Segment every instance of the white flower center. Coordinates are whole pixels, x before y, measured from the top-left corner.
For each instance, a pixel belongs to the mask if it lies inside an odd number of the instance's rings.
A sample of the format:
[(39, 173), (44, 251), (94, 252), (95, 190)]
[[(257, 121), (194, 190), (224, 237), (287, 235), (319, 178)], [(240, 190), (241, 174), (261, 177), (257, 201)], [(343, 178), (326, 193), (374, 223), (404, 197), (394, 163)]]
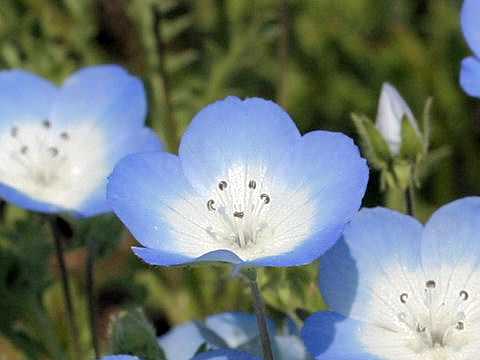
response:
[(264, 191), (263, 186), (254, 179), (250, 179), (246, 184), (232, 184), (229, 187), (229, 182), (224, 180), (220, 181), (214, 198), (208, 200), (206, 205), (211, 214), (210, 219), (211, 224), (206, 229), (207, 233), (214, 239), (228, 244), (235, 248), (246, 248), (257, 243), (257, 239), (272, 230), (267, 223), (265, 214), (269, 211), (270, 203), (272, 199), (268, 193)]
[(105, 165), (104, 152), (105, 147), (102, 134), (93, 130), (91, 124), (81, 124), (67, 128), (57, 129), (48, 119), (43, 121), (14, 126), (0, 135), (0, 181), (9, 186), (37, 200), (68, 208), (74, 207), (82, 202), (88, 194), (95, 189), (108, 174), (108, 170)]
[[(414, 273), (406, 273), (404, 268), (388, 272), (388, 279), (382, 278), (375, 283), (375, 293), (369, 310), (371, 322), (362, 332), (361, 339), (373, 354), (386, 359), (415, 359), (436, 360), (459, 359), (476, 359), (480, 350), (480, 328), (479, 309), (480, 303), (478, 283), (469, 284), (464, 281), (455, 281), (456, 272), (472, 271), (460, 267), (447, 273), (453, 274), (447, 278), (442, 276), (437, 279), (426, 279), (422, 271), (418, 271)], [(479, 273), (471, 275), (478, 277)], [(469, 277), (460, 277), (465, 279)]]

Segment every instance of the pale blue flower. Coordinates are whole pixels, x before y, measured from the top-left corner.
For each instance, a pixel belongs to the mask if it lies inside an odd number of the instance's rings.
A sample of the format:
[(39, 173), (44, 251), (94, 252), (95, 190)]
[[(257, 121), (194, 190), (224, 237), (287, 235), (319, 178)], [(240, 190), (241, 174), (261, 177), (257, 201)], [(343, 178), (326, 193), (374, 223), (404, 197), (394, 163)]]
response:
[(205, 107), (194, 118), (182, 138), (178, 156), (161, 152), (128, 156), (116, 166), (108, 185), (108, 198), (115, 212), (144, 247), (133, 248), (134, 252), (146, 262), (156, 265), (172, 265), (204, 260), (268, 266), (290, 266), (310, 263), (328, 249), (339, 237), (345, 225), (359, 208), (368, 181), (368, 168), (352, 140), (341, 133), (314, 131), (302, 136), (286, 112), (275, 103), (254, 97), (243, 101), (234, 96)]
[(220, 350), (207, 351), (198, 355), (190, 360), (261, 360), (260, 358), (254, 357), (247, 353), (246, 352), (228, 349), (218, 349)]
[(78, 216), (91, 216), (111, 210), (105, 198), (107, 177), (119, 159), (130, 153), (163, 149), (161, 142), (152, 130), (144, 127), (146, 111), (146, 98), (144, 89), (140, 80), (130, 75), (121, 66), (105, 65), (82, 69), (67, 79), (61, 87), (23, 70), (0, 71), (0, 195), (6, 200), (24, 208), (45, 213), (70, 212)]
[(461, 62), (460, 83), (466, 93), (472, 96), (480, 98), (480, 16), (480, 2), (477, 0), (465, 0), (461, 10), (461, 25), (464, 36), (471, 50), (473, 51), (474, 55), (466, 58)]
[(308, 318), (302, 331), (302, 337), (307, 347), (317, 359), (354, 359), (358, 360), (373, 359), (402, 360), (477, 359), (480, 349), (480, 197), (471, 197), (455, 201), (442, 207), (434, 213), (425, 226), (413, 218), (384, 208), (362, 209), (345, 229), (344, 235), (320, 260), (321, 267), (319, 284), (322, 294), (333, 311), (319, 312)]

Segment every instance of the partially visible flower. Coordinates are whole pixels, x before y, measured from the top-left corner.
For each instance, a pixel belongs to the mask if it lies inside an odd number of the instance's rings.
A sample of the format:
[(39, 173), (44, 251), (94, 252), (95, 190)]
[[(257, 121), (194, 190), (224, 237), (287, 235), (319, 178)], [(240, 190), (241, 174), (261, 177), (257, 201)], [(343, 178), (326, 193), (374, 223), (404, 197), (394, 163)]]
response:
[(368, 167), (351, 139), (340, 133), (314, 131), (302, 136), (293, 122), (284, 110), (272, 102), (254, 97), (243, 101), (232, 96), (204, 108), (196, 115), (182, 138), (178, 156), (161, 152), (128, 156), (119, 162), (110, 178), (107, 196), (115, 212), (143, 246), (132, 250), (147, 263), (158, 265), (173, 265), (205, 260), (268, 266), (291, 266), (309, 263), (329, 248), (339, 237), (345, 225), (359, 208), (368, 181)]
[(254, 357), (247, 353), (246, 352), (227, 349), (221, 349), (219, 350), (207, 351), (200, 354), (190, 360), (261, 360), (260, 358)]
[[(165, 353), (167, 360), (189, 360), (204, 343), (208, 351), (220, 348), (242, 350), (254, 356), (262, 357), (262, 351), (257, 322), (255, 315), (239, 312), (227, 312), (212, 315), (207, 317), (204, 323), (190, 322), (178, 325), (164, 335), (159, 338), (159, 343)], [(311, 358), (298, 335), (295, 328), (289, 327), (289, 331), (278, 335), (272, 320), (267, 319), (267, 324), (272, 341), (273, 351), (277, 360), (307, 360)]]
[(128, 355), (108, 355), (104, 357), (98, 360), (142, 360), (136, 356)]
[(111, 211), (105, 196), (107, 177), (119, 159), (130, 153), (163, 149), (161, 142), (152, 130), (144, 127), (146, 111), (146, 97), (142, 83), (119, 66), (107, 65), (85, 68), (72, 75), (60, 88), (36, 75), (20, 70), (0, 71), (0, 195), (8, 201), (27, 209), (47, 213), (68, 212), (85, 217)]
[(479, 358), (480, 348), (480, 197), (471, 197), (455, 201), (437, 210), (424, 227), (414, 218), (383, 208), (363, 209), (346, 228), (343, 237), (320, 260), (321, 265), (319, 285), (323, 295), (333, 311), (319, 312), (308, 318), (302, 331), (302, 337), (307, 347), (317, 359), (347, 359), (426, 360), (455, 359), (474, 360)]
[(393, 155), (399, 154), (402, 142), (402, 122), (404, 118), (408, 119), (419, 135), (417, 123), (414, 116), (406, 102), (394, 87), (387, 83), (384, 83), (382, 87), (381, 93), (379, 101), (375, 126), (386, 141)]
[(479, 20), (480, 16), (480, 2), (477, 0), (465, 0), (461, 10), (461, 27), (465, 38), (470, 48), (474, 53), (475, 56), (468, 57), (462, 60), (460, 76), (460, 83), (464, 91), (469, 95), (480, 98), (480, 24)]

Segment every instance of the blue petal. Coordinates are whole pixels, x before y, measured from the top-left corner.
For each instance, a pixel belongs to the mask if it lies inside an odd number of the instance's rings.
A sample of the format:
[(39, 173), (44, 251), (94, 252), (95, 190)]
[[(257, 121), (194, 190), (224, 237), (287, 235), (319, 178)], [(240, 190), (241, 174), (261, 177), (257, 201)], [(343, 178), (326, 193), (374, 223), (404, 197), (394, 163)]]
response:
[(207, 189), (222, 179), (226, 172), (235, 163), (244, 164), (249, 167), (261, 167), (269, 170), (278, 163), (286, 150), (300, 137), (299, 131), (287, 113), (279, 106), (272, 102), (257, 98), (253, 98), (242, 101), (235, 97), (229, 97), (206, 107), (195, 116), (182, 138), (179, 153), (186, 176), (194, 187), (200, 191)]
[(158, 342), (164, 351), (167, 359), (183, 360), (187, 360), (192, 358), (198, 349), (205, 341), (196, 325), (192, 322), (181, 324), (176, 326), (164, 335), (158, 338)]
[(0, 183), (0, 194), (4, 200), (23, 208), (34, 211), (45, 213), (57, 213), (70, 211), (72, 209), (67, 209), (57, 206), (53, 204), (40, 201), (33, 199), (27, 195), (11, 187), (4, 184)]
[(461, 12), (461, 25), (463, 33), (470, 47), (476, 55), (480, 57), (480, 28), (479, 24), (480, 12), (480, 2), (477, 0), (465, 0), (462, 7)]
[[(457, 271), (460, 266), (472, 268), (471, 270), (478, 269), (480, 265), (480, 197), (467, 197), (450, 203), (437, 210), (430, 218), (425, 227), (422, 242), (422, 261), (427, 274), (435, 274), (443, 267), (449, 268), (449, 272), (456, 271), (456, 276), (461, 276), (465, 275), (465, 271)], [(468, 271), (466, 275), (472, 274)], [(450, 278), (453, 283), (455, 279)], [(459, 281), (466, 281), (465, 278)]]
[(363, 325), (361, 322), (343, 316), (334, 312), (322, 311), (312, 315), (307, 319), (301, 332), (301, 336), (308, 350), (314, 355), (315, 359), (330, 360), (381, 360), (376, 357), (366, 352), (357, 336)]
[(104, 357), (99, 360), (141, 360), (141, 359), (135, 356), (129, 355), (108, 355)]
[(221, 349), (217, 350), (209, 351), (199, 354), (190, 360), (261, 360), (258, 358), (254, 357), (249, 354), (245, 352), (228, 349)]
[[(390, 293), (402, 293), (402, 291), (383, 288), (376, 289), (373, 282), (377, 279), (385, 279), (383, 283), (391, 286), (410, 279), (398, 278), (398, 273), (395, 268), (401, 269), (402, 276), (421, 268), (420, 251), (420, 243), (423, 227), (418, 221), (411, 217), (384, 208), (362, 209), (350, 224), (346, 226), (343, 237), (328, 251), (320, 259), (320, 273), (319, 286), (326, 301), (335, 312), (361, 320), (368, 321), (366, 310), (372, 297), (383, 298)], [(390, 281), (388, 277), (395, 277), (395, 281)]]
[(70, 125), (87, 122), (100, 126), (115, 134), (122, 133), (135, 128), (142, 127), (145, 119), (147, 106), (145, 93), (142, 83), (138, 78), (131, 76), (121, 67), (114, 65), (101, 65), (82, 69), (67, 79), (61, 88), (57, 98), (53, 105), (50, 115), (51, 121), (58, 124)]
[[(343, 134), (323, 131), (314, 131), (307, 134), (297, 141), (281, 160), (273, 176), (274, 182), (271, 188), (285, 188), (285, 194), (279, 196), (289, 198), (297, 192), (305, 191), (309, 194), (308, 201), (315, 209), (314, 214), (308, 214), (313, 218), (309, 236), (301, 240), (295, 250), (278, 256), (262, 258), (251, 263), (267, 266), (286, 266), (306, 264), (316, 259), (334, 244), (339, 238), (346, 223), (350, 221), (359, 208), (368, 182), (368, 169), (365, 159), (361, 158), (357, 147), (350, 138)], [(304, 203), (298, 203), (299, 208), (292, 206), (286, 213), (283, 209), (281, 214), (273, 217), (279, 223), (289, 220), (290, 214), (305, 213)], [(284, 206), (295, 204), (293, 202)], [(310, 219), (306, 215), (305, 220)]]
[(460, 81), (461, 86), (466, 93), (472, 96), (476, 97), (480, 97), (480, 62), (478, 58), (472, 57), (467, 58), (463, 59), (461, 64)]
[[(227, 312), (209, 316), (205, 320), (205, 325), (214, 331), (225, 340), (229, 347), (235, 348), (253, 338), (258, 336), (258, 328), (256, 316), (252, 314), (237, 312)], [(270, 335), (274, 336), (276, 332), (275, 325), (271, 319), (267, 319), (267, 324)]]
[(51, 104), (56, 95), (58, 90), (52, 83), (26, 71), (18, 70), (0, 71), (0, 111), (2, 118), (0, 125), (0, 132), (8, 130), (13, 126), (15, 126), (36, 121), (40, 122), (48, 117)]
[[(161, 141), (153, 130), (145, 127), (131, 131), (110, 141), (108, 145), (108, 149), (107, 160), (111, 167), (108, 172), (112, 171), (114, 166), (119, 160), (127, 155), (141, 152), (162, 151), (163, 147)], [(107, 201), (106, 192), (107, 178), (98, 187), (76, 210), (77, 213), (84, 217), (94, 216), (112, 210)]]

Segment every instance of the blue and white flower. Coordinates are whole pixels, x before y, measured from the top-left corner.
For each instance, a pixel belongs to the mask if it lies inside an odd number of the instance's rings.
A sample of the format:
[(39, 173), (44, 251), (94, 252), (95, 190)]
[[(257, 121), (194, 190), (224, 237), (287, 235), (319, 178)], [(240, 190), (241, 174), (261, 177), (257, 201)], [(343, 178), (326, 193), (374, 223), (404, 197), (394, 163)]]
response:
[(107, 178), (115, 163), (124, 156), (133, 152), (163, 150), (162, 144), (152, 130), (144, 127), (146, 111), (146, 98), (144, 89), (140, 81), (118, 66), (106, 65), (82, 69), (74, 74), (59, 88), (50, 82), (26, 71), (12, 70), (0, 72), (0, 195), (6, 200), (24, 208), (45, 213), (71, 212), (79, 216), (91, 216), (111, 210), (105, 196)]
[(465, 38), (474, 55), (463, 59), (461, 64), (460, 83), (464, 91), (469, 95), (480, 98), (480, 24), (479, 20), (480, 16), (480, 2), (477, 0), (465, 0), (461, 10), (461, 27)]
[(198, 355), (190, 360), (261, 360), (260, 358), (254, 357), (247, 353), (246, 352), (228, 349), (218, 349), (220, 350), (207, 351)]
[[(256, 315), (240, 312), (227, 312), (208, 316), (203, 323), (197, 322), (190, 322), (178, 325), (159, 338), (159, 344), (165, 352), (167, 360), (189, 360), (204, 343), (208, 350), (223, 349), (232, 349), (245, 351), (254, 356), (262, 357), (262, 348), (258, 328)], [(267, 324), (276, 360), (310, 360), (311, 356), (306, 349), (294, 325), (288, 326), (282, 334), (278, 334), (271, 319), (267, 319)]]
[(182, 138), (178, 156), (161, 152), (128, 156), (119, 162), (110, 178), (107, 196), (115, 212), (143, 246), (132, 249), (136, 254), (148, 263), (156, 265), (172, 265), (204, 260), (223, 261), (240, 264), (247, 263), (266, 266), (291, 266), (309, 263), (329, 248), (339, 237), (345, 225), (359, 208), (368, 181), (368, 168), (352, 140), (343, 134), (323, 131), (314, 131), (302, 136), (288, 114), (275, 103), (257, 98), (243, 100), (233, 97), (229, 97), (205, 108), (196, 115)]
[(377, 115), (375, 125), (389, 146), (391, 152), (395, 155), (399, 153), (402, 142), (402, 122), (405, 116), (419, 135), (420, 134), (417, 123), (413, 114), (408, 105), (402, 97), (394, 87), (388, 83), (384, 83), (382, 87), (381, 93), (378, 105)]
[(371, 359), (404, 360), (478, 359), (480, 351), (480, 197), (471, 197), (455, 201), (444, 206), (434, 213), (425, 226), (413, 218), (384, 208), (363, 209), (345, 229), (344, 236), (320, 259), (321, 267), (320, 287), (323, 295), (333, 311), (319, 312), (308, 318), (302, 331), (302, 337), (307, 347), (317, 359)]

